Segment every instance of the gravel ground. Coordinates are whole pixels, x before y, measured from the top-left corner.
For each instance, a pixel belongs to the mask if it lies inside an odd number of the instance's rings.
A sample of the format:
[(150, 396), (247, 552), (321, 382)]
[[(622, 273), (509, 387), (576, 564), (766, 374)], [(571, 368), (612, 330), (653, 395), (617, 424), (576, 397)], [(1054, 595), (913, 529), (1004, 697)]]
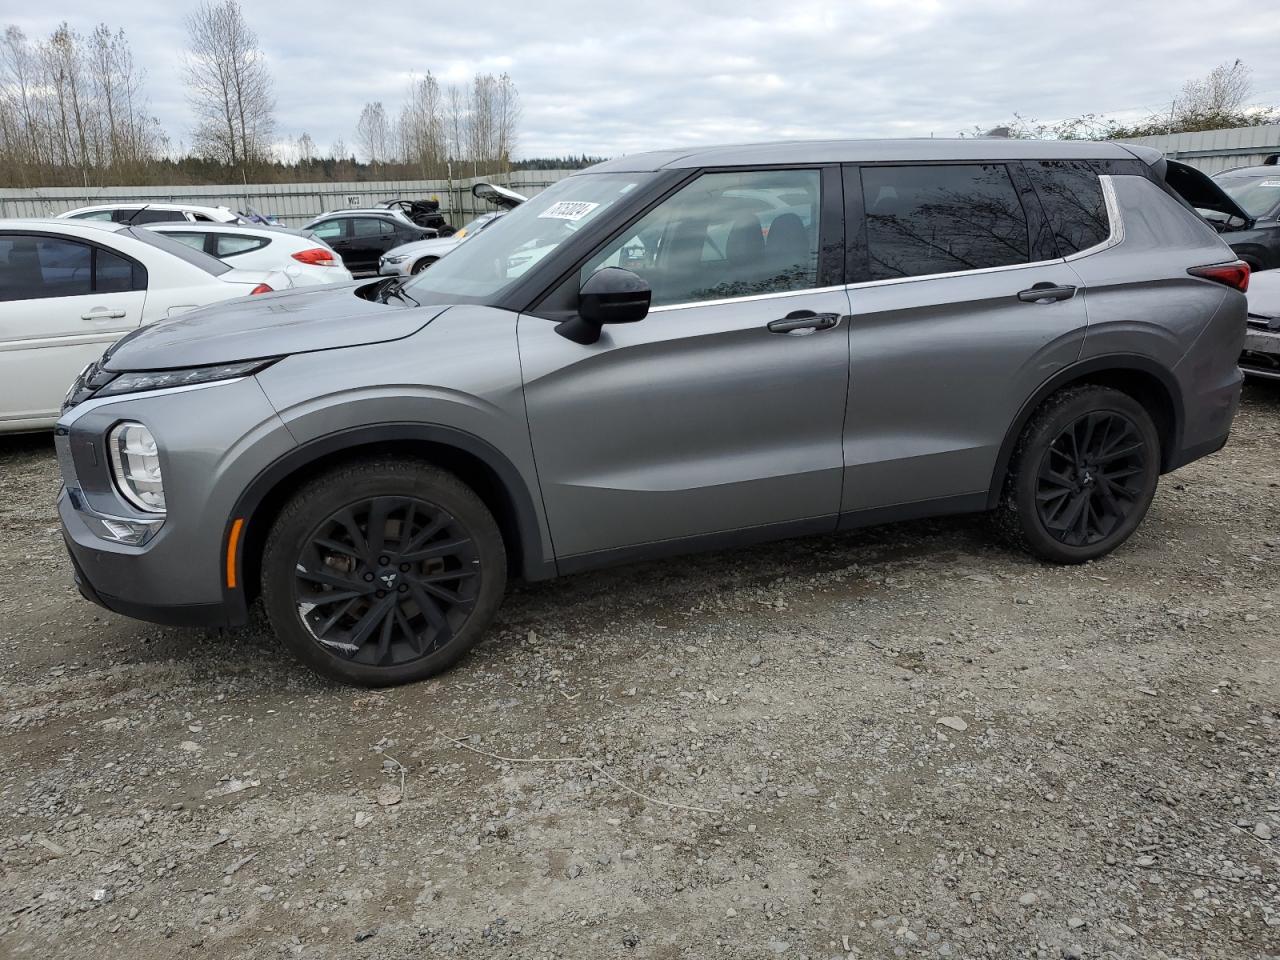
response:
[(584, 575), (514, 591), (489, 639), (453, 673), (409, 688), (369, 693), (323, 683), (288, 661), (261, 625), (229, 635), (182, 632), (125, 620), (80, 601), (70, 584), (55, 519), (56, 470), (46, 437), (0, 440), (0, 670), (0, 957), (652, 957), (1260, 958), (1280, 955), (1280, 510), (1280, 385), (1249, 384), (1233, 440), (1223, 452), (1164, 479), (1146, 525), (1115, 557), (1079, 568), (1047, 567), (999, 547), (976, 518), (910, 524)]

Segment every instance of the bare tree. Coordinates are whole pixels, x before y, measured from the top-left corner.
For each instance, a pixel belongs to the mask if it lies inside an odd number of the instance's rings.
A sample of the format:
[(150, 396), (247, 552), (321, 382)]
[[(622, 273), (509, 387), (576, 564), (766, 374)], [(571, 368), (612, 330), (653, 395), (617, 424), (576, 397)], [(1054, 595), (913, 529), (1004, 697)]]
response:
[(390, 159), (391, 147), (391, 130), (383, 103), (379, 101), (365, 104), (357, 124), (356, 133), (356, 145), (366, 156), (370, 164), (376, 167), (380, 164), (384, 164)]
[(304, 131), (297, 140), (296, 147), (298, 158), (301, 163), (308, 163), (314, 159), (316, 155), (317, 149), (314, 141), (308, 133)]
[(186, 19), (189, 39), (186, 67), (189, 101), (197, 117), (193, 144), (198, 153), (239, 168), (244, 179), (249, 166), (269, 156), (274, 106), (271, 76), (254, 32), (245, 21), (238, 0), (203, 0)]

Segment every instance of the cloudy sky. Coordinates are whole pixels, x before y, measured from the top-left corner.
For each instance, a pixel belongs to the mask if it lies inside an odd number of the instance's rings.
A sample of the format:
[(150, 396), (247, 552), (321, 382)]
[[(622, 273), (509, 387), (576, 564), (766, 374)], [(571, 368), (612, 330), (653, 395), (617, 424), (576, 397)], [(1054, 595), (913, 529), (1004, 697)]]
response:
[[(429, 70), (445, 83), (465, 80), (476, 71), (511, 73), (524, 107), (518, 155), (618, 154), (671, 145), (815, 137), (947, 136), (1010, 119), (1014, 112), (1047, 122), (1094, 111), (1136, 118), (1167, 106), (1184, 81), (1239, 57), (1253, 68), (1255, 101), (1280, 104), (1280, 23), (1255, 0), (1074, 0), (1068, 3), (967, 0), (698, 0), (615, 3), (581, 0), (461, 3), (241, 0), (247, 19), (256, 30), (275, 77), (279, 137), (309, 133), (323, 151), (339, 137), (350, 146), (363, 102), (380, 99), (394, 114), (411, 77)], [(190, 121), (180, 75), (185, 36), (182, 0), (58, 0), (45, 4), (0, 0), (0, 24), (16, 23), (31, 36), (46, 35), (63, 18), (85, 33), (100, 19), (126, 30), (138, 60), (146, 65), (151, 106), (178, 143), (189, 140)]]

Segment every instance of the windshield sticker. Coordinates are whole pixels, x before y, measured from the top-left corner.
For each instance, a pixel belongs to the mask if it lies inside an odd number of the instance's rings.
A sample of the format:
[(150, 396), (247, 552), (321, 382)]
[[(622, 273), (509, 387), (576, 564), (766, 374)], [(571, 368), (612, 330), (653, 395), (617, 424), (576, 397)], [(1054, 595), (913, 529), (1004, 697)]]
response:
[(539, 218), (559, 219), (569, 221), (578, 221), (585, 217), (601, 205), (599, 203), (580, 201), (559, 201), (551, 206), (546, 210), (539, 214)]
[(1264, 180), (1258, 185), (1264, 187), (1280, 187), (1280, 180), (1270, 179), (1272, 180)]

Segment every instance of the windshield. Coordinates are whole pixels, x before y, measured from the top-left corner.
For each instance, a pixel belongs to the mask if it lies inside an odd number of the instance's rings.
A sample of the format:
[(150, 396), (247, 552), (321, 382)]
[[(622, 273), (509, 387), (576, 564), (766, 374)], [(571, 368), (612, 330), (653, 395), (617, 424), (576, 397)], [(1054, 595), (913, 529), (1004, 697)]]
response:
[(601, 216), (610, 206), (652, 178), (651, 173), (577, 175), (561, 180), (502, 217), (502, 229), (479, 231), (445, 257), (407, 283), (403, 291), (421, 303), (462, 302), (490, 302), (587, 223)]
[(1255, 218), (1263, 216), (1280, 204), (1280, 168), (1275, 173), (1268, 175), (1236, 176), (1226, 176), (1214, 179), (1218, 186), (1226, 193), (1251, 217)]

